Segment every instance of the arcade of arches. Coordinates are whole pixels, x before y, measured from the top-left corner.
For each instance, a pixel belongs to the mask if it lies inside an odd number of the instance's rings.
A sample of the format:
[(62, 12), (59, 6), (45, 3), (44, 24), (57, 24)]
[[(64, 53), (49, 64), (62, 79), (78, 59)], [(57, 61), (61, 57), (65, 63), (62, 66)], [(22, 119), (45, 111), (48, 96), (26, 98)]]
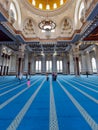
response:
[[(27, 55), (26, 53), (22, 59), (17, 56), (18, 55), (12, 54), (11, 55), (4, 53), (2, 53), (0, 61), (1, 62), (0, 69), (0, 75), (15, 75), (21, 72), (24, 74), (28, 73), (33, 74), (40, 73), (42, 74), (55, 72), (65, 74), (74, 74), (78, 75), (82, 74), (86, 74), (86, 73), (88, 70), (89, 74), (93, 74), (98, 73), (97, 66), (95, 51), (91, 52), (88, 52), (81, 55), (75, 59), (72, 54), (68, 55), (64, 55), (64, 57), (60, 57), (52, 56), (47, 59), (47, 57), (43, 56), (37, 57), (37, 58), (33, 56), (33, 54), (29, 57), (28, 53)], [(79, 60), (79, 66), (78, 70), (76, 71), (75, 65), (75, 61), (76, 62), (77, 65), (78, 63), (76, 61)], [(78, 71), (79, 71), (78, 73), (76, 72)], [(20, 67), (23, 66), (22, 68)], [(28, 60), (29, 58), (29, 62)]]

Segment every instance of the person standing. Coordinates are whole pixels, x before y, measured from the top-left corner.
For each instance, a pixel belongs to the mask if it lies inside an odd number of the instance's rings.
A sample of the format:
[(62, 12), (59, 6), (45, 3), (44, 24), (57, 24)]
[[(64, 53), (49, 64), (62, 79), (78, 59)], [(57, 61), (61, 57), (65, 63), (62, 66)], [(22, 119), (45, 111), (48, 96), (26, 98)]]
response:
[(21, 84), (22, 77), (22, 73), (20, 73), (19, 77), (19, 81)]
[(55, 73), (55, 82), (57, 78), (57, 73)]
[(27, 82), (27, 86), (30, 87), (30, 79), (28, 79)]
[(87, 79), (88, 77), (88, 71), (86, 71)]
[(55, 75), (53, 71), (52, 75), (52, 79), (54, 82), (55, 78)]
[(28, 74), (26, 72), (26, 79), (28, 79)]
[(48, 73), (46, 75), (46, 80), (48, 81), (49, 80)]

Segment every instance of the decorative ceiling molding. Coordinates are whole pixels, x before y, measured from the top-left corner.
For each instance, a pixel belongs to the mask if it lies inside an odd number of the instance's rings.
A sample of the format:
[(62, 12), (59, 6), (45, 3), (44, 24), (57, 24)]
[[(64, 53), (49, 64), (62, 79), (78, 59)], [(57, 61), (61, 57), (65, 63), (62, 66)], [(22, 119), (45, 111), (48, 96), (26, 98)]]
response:
[(26, 0), (21, 0), (21, 1), (27, 9), (31, 11), (33, 13), (37, 15), (46, 17), (48, 12), (48, 16), (51, 17), (58, 15), (65, 11), (69, 6), (69, 4), (70, 4), (74, 1), (70, 0), (67, 0), (66, 4), (62, 5), (62, 7), (54, 10), (52, 11), (46, 11), (38, 9), (33, 6)]
[[(92, 4), (90, 4), (90, 6), (87, 10), (85, 16), (87, 20), (88, 18), (89, 17), (91, 13), (95, 8), (98, 3), (98, 0), (92, 0)], [(88, 2), (89, 2), (89, 1), (88, 0)]]
[[(55, 40), (55, 38), (49, 39), (44, 39), (43, 37), (43, 39), (36, 37), (30, 37), (32, 38), (28, 37), (25, 37), (19, 29), (19, 31), (15, 29), (13, 25), (8, 22), (8, 23), (5, 24), (5, 28), (7, 28), (15, 37), (15, 34), (17, 38), (20, 38), (16, 40), (20, 40), (21, 38), (21, 42), (25, 43), (26, 42), (32, 42), (37, 41), (35, 42), (39, 41), (38, 42), (41, 40), (42, 41), (46, 40), (44, 41)], [(80, 35), (82, 35), (79, 33), (82, 33), (80, 32), (84, 30), (82, 29), (86, 24), (87, 26), (87, 22), (84, 22), (81, 28), (78, 30), (73, 31), (73, 35), (70, 37), (64, 37), (66, 36), (62, 37), (58, 37), (57, 36), (56, 41), (67, 41), (65, 42), (69, 41), (72, 42), (75, 37), (75, 36)], [(8, 19), (9, 17), (8, 12), (2, 7), (1, 9), (0, 7), (0, 11), (2, 11), (2, 13), (4, 16), (5, 17)], [(95, 5), (97, 2), (97, 0), (93, 0), (94, 4), (93, 5), (93, 10), (95, 6)], [(87, 11), (89, 13), (86, 13), (86, 16), (88, 14), (88, 17), (90, 13), (91, 12)], [(47, 11), (42, 11), (43, 12), (39, 11), (42, 13), (44, 12), (46, 14)], [(56, 11), (52, 11), (53, 12), (58, 12), (57, 9)], [(25, 5), (25, 1), (23, 0), (21, 1), (24, 2)], [(51, 12), (50, 10), (49, 14), (51, 14)], [(89, 9), (92, 11), (92, 8)], [(26, 4), (28, 4), (27, 1)], [(71, 0), (69, 1), (72, 2)], [(0, 5), (1, 7), (1, 3)]]
[(85, 41), (98, 41), (98, 25), (88, 36), (83, 39)]
[(33, 19), (29, 18), (28, 17), (25, 21), (24, 25), (23, 26), (23, 31), (22, 32), (24, 36), (29, 38), (32, 37), (36, 37), (34, 30), (34, 28)]
[(0, 4), (0, 12), (4, 17), (7, 21), (9, 17), (9, 15), (7, 11), (6, 9), (5, 11), (5, 9), (1, 3)]
[(48, 10), (51, 11), (49, 10), (54, 10), (58, 8), (61, 8), (63, 4), (64, 6), (68, 0), (55, 0), (57, 1), (53, 0), (45, 0), (47, 1), (43, 0), (28, 0), (30, 4), (39, 10), (46, 10), (44, 11)]
[(67, 37), (65, 36), (70, 37), (72, 35), (73, 31), (73, 27), (71, 19), (67, 18), (65, 18), (62, 24), (61, 34), (61, 38), (63, 36)]
[[(21, 31), (18, 31), (12, 26), (13, 25), (8, 22), (5, 26), (6, 26), (7, 30), (8, 28), (10, 32), (14, 32), (15, 34), (20, 36), (23, 40), (23, 42), (30, 42), (37, 41), (35, 42), (40, 41), (50, 41), (48, 40), (52, 41), (50, 40), (54, 41), (52, 40), (61, 41), (72, 41), (75, 36), (76, 35), (80, 33), (81, 33), (82, 26), (81, 29), (77, 30), (76, 29), (71, 37), (59, 37), (55, 39), (54, 38), (50, 39), (41, 39), (37, 37), (35, 38), (30, 38), (26, 37), (28, 38), (24, 37), (24, 36)], [(84, 22), (84, 24), (85, 24), (85, 23)]]

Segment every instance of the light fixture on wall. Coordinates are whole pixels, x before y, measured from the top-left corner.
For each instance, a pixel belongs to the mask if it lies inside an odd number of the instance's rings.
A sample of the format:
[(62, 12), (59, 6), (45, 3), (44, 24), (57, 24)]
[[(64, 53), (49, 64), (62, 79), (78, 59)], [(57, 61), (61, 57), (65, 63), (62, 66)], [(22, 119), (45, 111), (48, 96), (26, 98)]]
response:
[(5, 47), (3, 47), (2, 50), (2, 54), (11, 55), (12, 53), (12, 52), (9, 48)]
[(42, 51), (41, 50), (41, 55), (44, 56), (44, 52)]
[(53, 56), (56, 56), (57, 54), (56, 50), (53, 54)]

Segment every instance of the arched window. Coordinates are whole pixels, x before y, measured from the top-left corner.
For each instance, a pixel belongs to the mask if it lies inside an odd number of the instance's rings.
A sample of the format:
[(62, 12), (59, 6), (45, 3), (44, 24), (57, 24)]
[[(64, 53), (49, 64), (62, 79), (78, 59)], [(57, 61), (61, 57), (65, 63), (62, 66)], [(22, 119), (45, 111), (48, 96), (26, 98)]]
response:
[(91, 61), (92, 63), (92, 68), (93, 72), (97, 72), (96, 63), (95, 57), (94, 59), (93, 57)]
[(58, 59), (57, 64), (57, 72), (62, 72), (63, 70), (63, 65), (61, 60), (59, 61)]
[(46, 61), (46, 71), (48, 72), (52, 72), (52, 61)]
[(60, 0), (60, 5), (63, 5), (64, 1), (62, 0)]
[(10, 5), (10, 16), (14, 18), (16, 21), (17, 19), (17, 12), (14, 4), (13, 1)]
[(36, 72), (41, 72), (41, 61), (36, 61)]
[(81, 62), (79, 60), (79, 70), (81, 73)]

